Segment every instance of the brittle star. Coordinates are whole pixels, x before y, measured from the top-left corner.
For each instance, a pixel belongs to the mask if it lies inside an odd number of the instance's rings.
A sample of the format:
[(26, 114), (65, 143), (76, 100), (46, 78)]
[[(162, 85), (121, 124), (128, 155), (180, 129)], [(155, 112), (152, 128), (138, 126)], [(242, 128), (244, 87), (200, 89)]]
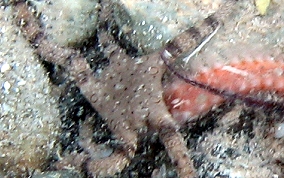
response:
[[(117, 139), (123, 143), (123, 150), (116, 150), (108, 157), (101, 159), (92, 160), (88, 148), (84, 148), (83, 157), (79, 162), (66, 162), (67, 159), (63, 158), (59, 162), (62, 167), (70, 165), (80, 169), (84, 161), (88, 172), (94, 176), (109, 176), (119, 172), (126, 167), (134, 156), (137, 148), (137, 139), (139, 134), (145, 131), (145, 128), (155, 130), (159, 135), (160, 139), (173, 163), (176, 167), (178, 174), (181, 178), (186, 177), (192, 177), (196, 176), (194, 167), (184, 140), (179, 131), (180, 126), (175, 120), (169, 112), (163, 98), (162, 76), (168, 67), (173, 73), (189, 83), (219, 95), (227, 97), (227, 99), (240, 99), (248, 103), (252, 100), (235, 93), (231, 94), (224, 90), (219, 90), (208, 85), (191, 80), (184, 77), (178, 73), (170, 66), (169, 61), (174, 60), (178, 57), (196, 46), (203, 46), (216, 32), (220, 25), (220, 19), (218, 20), (212, 15), (205, 19), (199, 28), (193, 27), (187, 30), (167, 44), (165, 48), (152, 54), (134, 58), (129, 57), (120, 46), (116, 44), (112, 36), (107, 31), (101, 28), (98, 34), (105, 55), (110, 61), (108, 67), (105, 68), (99, 76), (95, 76), (85, 58), (81, 56), (80, 52), (71, 48), (61, 47), (46, 40), (44, 32), (40, 27), (38, 21), (32, 14), (25, 3), (17, 3), (15, 7), (17, 14), (16, 18), (20, 25), (25, 36), (29, 41), (36, 46), (35, 50), (43, 59), (58, 65), (64, 66), (70, 74), (70, 78), (74, 81), (84, 96), (99, 113), (103, 117), (111, 131), (115, 134)], [(111, 13), (109, 1), (102, 1), (101, 22), (110, 19)]]

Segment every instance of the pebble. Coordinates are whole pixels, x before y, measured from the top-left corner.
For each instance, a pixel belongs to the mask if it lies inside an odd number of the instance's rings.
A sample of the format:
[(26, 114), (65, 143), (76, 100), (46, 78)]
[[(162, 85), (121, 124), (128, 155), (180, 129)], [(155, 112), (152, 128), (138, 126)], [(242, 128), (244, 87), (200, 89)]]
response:
[(7, 72), (7, 71), (11, 70), (11, 66), (7, 63), (6, 63), (2, 64), (2, 65), (0, 69), (0, 72), (3, 73)]

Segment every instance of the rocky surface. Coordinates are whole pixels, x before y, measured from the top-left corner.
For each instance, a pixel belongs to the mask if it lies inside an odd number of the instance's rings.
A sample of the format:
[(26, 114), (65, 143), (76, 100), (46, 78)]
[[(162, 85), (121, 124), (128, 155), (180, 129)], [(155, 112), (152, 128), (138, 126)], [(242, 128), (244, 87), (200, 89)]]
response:
[(0, 112), (0, 170), (1, 174), (8, 175), (14, 177), (21, 175), (23, 177), (27, 176), (33, 172), (45, 168), (56, 143), (59, 132), (60, 123), (57, 98), (52, 97), (52, 89), (47, 76), (46, 72), (43, 67), (39, 62), (37, 56), (33, 54), (33, 50), (25, 39), (21, 35), (19, 30), (13, 21), (13, 10), (9, 7), (1, 7), (0, 12), (0, 82), (1, 87)]
[[(28, 43), (22, 38), (11, 18), (12, 16), (11, 10), (8, 6), (6, 9), (2, 8), (0, 12), (0, 40), (1, 44), (0, 53), (1, 111), (1, 120), (0, 139), (1, 152), (0, 166), (12, 175), (23, 168), (28, 170), (41, 169), (52, 149), (58, 133), (59, 118), (55, 100), (51, 96), (51, 89), (45, 72), (37, 61), (37, 57), (33, 55)], [(237, 107), (223, 117), (215, 117), (214, 112), (204, 117), (212, 124), (205, 124), (201, 122), (191, 129), (185, 129), (184, 133), (189, 143), (194, 143), (191, 150), (200, 177), (260, 177), (279, 177), (283, 176), (281, 168), (283, 164), (283, 139), (275, 139), (273, 136), (274, 122), (270, 121), (276, 118), (281, 122), (281, 118), (274, 114), (268, 117), (259, 112), (244, 111)], [(191, 71), (225, 62), (229, 60), (248, 59), (256, 56), (265, 57), (270, 56), (277, 58), (283, 53), (284, 41), (284, 7), (281, 0), (272, 1), (264, 16), (260, 16), (256, 8), (253, 0), (236, 3), (234, 14), (225, 21), (224, 25), (202, 51), (195, 56), (188, 65)], [(114, 2), (115, 12), (115, 20), (121, 34), (142, 52), (148, 53), (161, 47), (165, 42), (210, 14), (217, 11), (223, 1), (219, 0), (173, 1), (118, 0)], [(87, 38), (94, 34), (97, 11), (99, 7), (96, 0), (88, 0), (85, 4), (80, 1), (63, 3), (58, 1), (31, 1), (36, 5), (38, 10), (44, 14), (41, 18), (44, 28), (48, 30), (49, 38), (63, 45), (74, 45), (88, 40)], [(121, 173), (121, 177), (141, 175), (141, 172), (149, 176), (148, 168), (154, 169), (153, 176), (166, 177), (174, 177), (173, 169), (168, 158), (161, 145), (157, 144), (157, 138), (152, 140), (147, 136), (141, 143), (136, 157), (128, 168)], [(154, 160), (149, 158), (157, 152), (161, 153)], [(57, 175), (56, 172), (42, 174), (48, 176)], [(69, 173), (59, 173), (58, 174), (69, 175)]]
[(217, 10), (221, 3), (221, 0), (206, 1), (208, 0), (198, 1), (189, 1), (183, 0), (175, 1), (167, 0), (163, 1), (157, 0), (153, 1), (137, 0), (139, 1), (129, 0), (118, 0), (114, 6), (115, 12), (114, 16), (117, 23), (121, 30), (139, 49), (145, 52), (151, 52), (156, 49), (159, 49), (167, 40), (171, 39), (184, 30), (188, 28), (197, 22), (203, 19)]
[(45, 31), (48, 35), (49, 39), (61, 45), (66, 46), (70, 46), (78, 44), (83, 42), (88, 38), (94, 35), (95, 30), (96, 30), (98, 10), (99, 10), (98, 0), (87, 0), (83, 1), (77, 0), (66, 0), (46, 1), (28, 0), (37, 8), (37, 13), (41, 13), (40, 19), (44, 27)]

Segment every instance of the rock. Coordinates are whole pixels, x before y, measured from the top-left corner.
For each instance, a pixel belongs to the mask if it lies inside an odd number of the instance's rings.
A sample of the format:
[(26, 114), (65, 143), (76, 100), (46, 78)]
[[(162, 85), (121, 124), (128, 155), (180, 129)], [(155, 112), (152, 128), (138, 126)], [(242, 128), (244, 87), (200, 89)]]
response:
[(119, 0), (115, 5), (114, 10), (114, 14), (116, 22), (122, 31), (122, 33), (126, 34), (129, 39), (133, 43), (141, 50), (148, 53), (160, 48), (167, 40), (171, 39), (177, 35), (183, 30), (187, 29), (199, 20), (201, 20), (217, 10), (221, 2), (220, 0), (206, 1), (208, 0), (198, 1), (193, 1), (177, 0), (179, 1), (163, 0), (148, 1), (142, 0)]
[(55, 144), (59, 133), (60, 121), (57, 98), (51, 97), (52, 89), (45, 71), (41, 64), (39, 63), (38, 58), (34, 53), (28, 42), (24, 39), (19, 30), (13, 21), (13, 11), (10, 7), (0, 8), (0, 86), (1, 84), (0, 93), (1, 93), (0, 106), (0, 174), (8, 175), (12, 177), (22, 176), (23, 177), (35, 170), (40, 170), (44, 168), (52, 152), (55, 148)]
[[(164, 0), (147, 1), (143, 0), (117, 0), (114, 6), (115, 13), (114, 13), (116, 24), (119, 26), (121, 33), (125, 35), (129, 41), (141, 51), (147, 53), (154, 51), (162, 46), (166, 41), (171, 39), (182, 31), (200, 22), (206, 17), (211, 14), (218, 11), (224, 1), (218, 0), (201, 0), (188, 1), (180, 0), (176, 1)], [(219, 30), (210, 46), (213, 46), (212, 51), (219, 51), (224, 49), (228, 49), (232, 46), (236, 47), (236, 44), (247, 43), (245, 48), (249, 48), (246, 46), (254, 46), (257, 44), (272, 46), (283, 47), (284, 40), (281, 37), (284, 31), (283, 10), (283, 6), (281, 6), (281, 0), (277, 0), (272, 2), (269, 7), (269, 11), (264, 17), (260, 17), (256, 7), (253, 1), (243, 1), (237, 2), (234, 6), (234, 12), (226, 20), (223, 27)], [(223, 48), (221, 49), (214, 49), (216, 48)]]
[(40, 19), (44, 26), (49, 38), (50, 39), (59, 44), (65, 46), (72, 46), (82, 42), (93, 35), (96, 29), (97, 22), (98, 4), (98, 0), (64, 0), (42, 1), (37, 1), (33, 0), (32, 2), (36, 7), (38, 13), (41, 13), (41, 17)]

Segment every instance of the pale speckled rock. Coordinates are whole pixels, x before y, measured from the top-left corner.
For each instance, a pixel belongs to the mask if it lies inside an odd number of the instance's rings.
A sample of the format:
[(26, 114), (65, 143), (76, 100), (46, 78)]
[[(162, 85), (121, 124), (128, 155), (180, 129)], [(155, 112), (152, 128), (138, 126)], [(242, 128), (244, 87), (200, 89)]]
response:
[(192, 1), (184, 0), (178, 0), (174, 1), (168, 0), (156, 0), (152, 1), (148, 0), (117, 0), (114, 13), (116, 22), (120, 26), (123, 33), (127, 34), (130, 40), (140, 48), (147, 52), (150, 52), (161, 47), (164, 43), (166, 41), (174, 37), (182, 31), (188, 28), (198, 21), (203, 19), (217, 10), (221, 4), (222, 0), (196, 0)]
[(50, 39), (59, 44), (65, 46), (71, 46), (83, 42), (87, 38), (93, 35), (96, 29), (97, 21), (98, 4), (98, 0), (54, 0), (44, 1), (30, 0), (37, 8), (38, 13), (41, 13), (41, 21), (45, 27), (46, 32), (49, 38)]
[(19, 30), (12, 20), (13, 12), (9, 6), (4, 9), (1, 7), (0, 12), (0, 82), (1, 87), (0, 90), (1, 95), (0, 106), (0, 174), (6, 174), (13, 177), (30, 173), (35, 170), (41, 170), (45, 165), (50, 155), (54, 149), (59, 132), (60, 120), (57, 102), (57, 99), (51, 97), (51, 86), (43, 68), (34, 52), (29, 43), (24, 39)]
[[(116, 22), (120, 27), (122, 33), (126, 34), (130, 41), (134, 44), (141, 50), (145, 52), (150, 52), (161, 47), (165, 42), (167, 40), (171, 39), (182, 31), (199, 22), (210, 14), (216, 12), (225, 1), (223, 0), (200, 0), (188, 1), (180, 0), (176, 1), (160, 0), (151, 1), (147, 0), (117, 0), (116, 3), (115, 13), (114, 13)], [(217, 51), (214, 48), (218, 46), (218, 51), (232, 47), (234, 47), (240, 43), (245, 43), (249, 44), (245, 47), (257, 44), (266, 45), (268, 44), (283, 47), (284, 40), (282, 38), (284, 30), (283, 23), (284, 23), (283, 16), (284, 10), (280, 0), (273, 1), (270, 5), (265, 16), (259, 16), (259, 13), (256, 8), (253, 0), (247, 1), (239, 1), (235, 6), (233, 15), (229, 17), (224, 23), (224, 27), (219, 31), (214, 39), (212, 51)]]
[(64, 170), (60, 171), (52, 171), (40, 173), (37, 173), (32, 176), (32, 178), (83, 178), (83, 176), (79, 173), (74, 170)]

